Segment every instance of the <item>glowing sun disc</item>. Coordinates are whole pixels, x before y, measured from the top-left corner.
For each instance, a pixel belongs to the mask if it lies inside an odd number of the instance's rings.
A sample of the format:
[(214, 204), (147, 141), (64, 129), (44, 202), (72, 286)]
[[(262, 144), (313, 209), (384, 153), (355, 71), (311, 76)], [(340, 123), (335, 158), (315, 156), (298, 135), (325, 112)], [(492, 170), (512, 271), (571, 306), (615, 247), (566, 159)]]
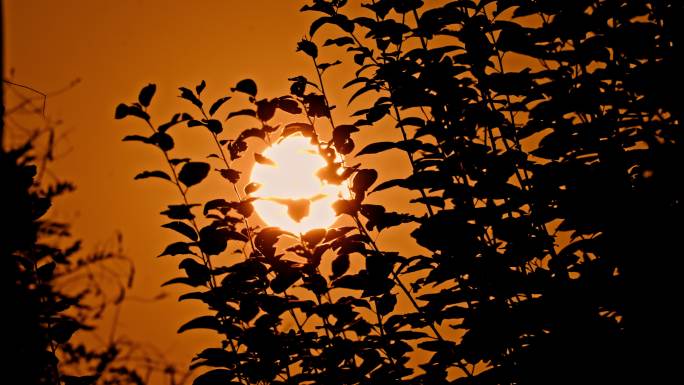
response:
[[(258, 183), (262, 186), (251, 195), (258, 198), (253, 204), (259, 217), (270, 226), (277, 226), (284, 230), (299, 234), (315, 228), (325, 228), (331, 226), (338, 217), (332, 208), (332, 204), (341, 196), (345, 196), (344, 185), (336, 185), (325, 183), (315, 175), (317, 171), (326, 166), (325, 160), (320, 156), (316, 147), (310, 143), (309, 139), (295, 134), (274, 144), (265, 150), (261, 155), (273, 161), (276, 165), (256, 163), (252, 169), (250, 181)], [(298, 216), (292, 217), (293, 210), (299, 210), (299, 214), (303, 217), (297, 222)], [(308, 206), (308, 215), (302, 215), (306, 210), (302, 211), (303, 206)]]

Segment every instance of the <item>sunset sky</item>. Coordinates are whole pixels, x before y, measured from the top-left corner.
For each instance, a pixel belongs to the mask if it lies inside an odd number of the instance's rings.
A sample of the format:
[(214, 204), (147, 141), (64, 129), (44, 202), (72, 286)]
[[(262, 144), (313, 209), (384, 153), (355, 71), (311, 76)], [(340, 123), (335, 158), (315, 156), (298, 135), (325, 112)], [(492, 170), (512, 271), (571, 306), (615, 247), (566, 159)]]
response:
[[(214, 98), (227, 94), (230, 87), (243, 78), (252, 78), (258, 83), (260, 96), (273, 97), (289, 93), (288, 77), (302, 74), (314, 77), (309, 57), (295, 52), (296, 44), (306, 33), (313, 15), (298, 12), (303, 2), (266, 0), (238, 1), (183, 1), (147, 0), (87, 1), (5, 0), (6, 66), (11, 81), (31, 87), (48, 94), (81, 79), (77, 85), (63, 93), (48, 97), (46, 115), (51, 121), (63, 121), (58, 130), (57, 160), (51, 168), (58, 178), (75, 182), (77, 191), (58, 201), (51, 215), (72, 222), (75, 236), (83, 239), (86, 250), (113, 246), (116, 231), (123, 233), (125, 253), (134, 261), (137, 272), (134, 288), (129, 294), (131, 300), (125, 303), (118, 330), (132, 339), (153, 344), (183, 367), (200, 348), (207, 346), (211, 337), (197, 332), (176, 334), (179, 325), (206, 310), (203, 304), (175, 301), (182, 288), (174, 287), (162, 289), (170, 296), (158, 302), (141, 302), (135, 298), (151, 298), (161, 292), (160, 284), (177, 275), (178, 258), (155, 258), (168, 243), (177, 240), (177, 234), (159, 227), (166, 219), (158, 214), (170, 203), (178, 203), (177, 191), (159, 181), (133, 181), (139, 171), (163, 168), (163, 160), (158, 152), (140, 145), (121, 142), (121, 138), (144, 128), (134, 122), (113, 120), (117, 103), (133, 101), (142, 87), (151, 82), (157, 84), (158, 90), (151, 109), (153, 118), (166, 119), (174, 112), (189, 109), (178, 97), (178, 86), (192, 87), (205, 79), (208, 85), (206, 94)], [(347, 95), (340, 92), (339, 85), (350, 76), (342, 70), (330, 73), (330, 93), (336, 100), (338, 118), (343, 121)], [(388, 154), (380, 178), (387, 179), (406, 171), (408, 163), (400, 154)], [(384, 234), (378, 241), (396, 249), (406, 237), (406, 230)], [(193, 136), (179, 135), (189, 148), (194, 149)], [(379, 134), (370, 132), (361, 137), (372, 138)], [(221, 193), (203, 191), (218, 198)], [(10, 124), (7, 136), (12, 137)], [(245, 162), (243, 169), (252, 167)]]
[(659, 346), (679, 330), (666, 315), (677, 299), (675, 260), (681, 211), (681, 113), (675, 98), (681, 64), (679, 28), (684, 2), (672, 0), (535, 1), (367, 0), (0, 0), (4, 113), (0, 128), (0, 154), (7, 228), (0, 233), (3, 293), (9, 293), (8, 377), (36, 383), (112, 382), (113, 377), (155, 385), (239, 383), (471, 383), (621, 383), (660, 368), (672, 349)]
[[(185, 105), (176, 98), (178, 86), (193, 86), (203, 79), (209, 84), (208, 92), (224, 93), (241, 78), (251, 77), (257, 81), (265, 95), (288, 91), (287, 77), (309, 69), (307, 58), (295, 52), (296, 43), (306, 31), (308, 16), (298, 12), (300, 5), (296, 2), (260, 0), (246, 2), (137, 0), (115, 1), (58, 1), (11, 0), (5, 2), (6, 68), (14, 70), (12, 80), (47, 93), (62, 88), (80, 77), (81, 82), (68, 92), (48, 98), (46, 114), (53, 119), (61, 119), (64, 123), (60, 131), (66, 135), (58, 145), (59, 160), (54, 165), (55, 174), (76, 184), (77, 191), (60, 201), (53, 214), (73, 222), (75, 235), (84, 239), (86, 250), (112, 243), (116, 231), (123, 232), (126, 254), (134, 260), (138, 275), (130, 297), (152, 297), (161, 291), (160, 284), (176, 275), (176, 258), (155, 258), (167, 243), (177, 238), (174, 234), (159, 227), (165, 220), (158, 214), (166, 204), (176, 201), (175, 191), (160, 183), (133, 181), (133, 176), (147, 168), (160, 167), (162, 160), (157, 152), (121, 141), (132, 130), (113, 118), (114, 108), (119, 102), (133, 100), (141, 87), (150, 82), (158, 83), (157, 105), (161, 116)], [(150, 342), (184, 365), (208, 340), (198, 332), (176, 335), (178, 327), (204, 308), (204, 304), (175, 302), (179, 288), (165, 288), (171, 294), (166, 300), (153, 303), (130, 301), (125, 304), (119, 330), (133, 339)]]

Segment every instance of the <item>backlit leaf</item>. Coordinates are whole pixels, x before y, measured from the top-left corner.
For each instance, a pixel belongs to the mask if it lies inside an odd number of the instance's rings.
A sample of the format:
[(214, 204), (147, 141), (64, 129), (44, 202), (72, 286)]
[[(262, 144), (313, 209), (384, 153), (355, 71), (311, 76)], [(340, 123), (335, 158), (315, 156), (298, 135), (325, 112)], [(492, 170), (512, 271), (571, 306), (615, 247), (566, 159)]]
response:
[(148, 107), (156, 91), (156, 85), (151, 83), (146, 86), (142, 88), (139, 94), (138, 99), (138, 100), (142, 106)]
[(188, 205), (182, 204), (178, 205), (169, 205), (167, 210), (161, 212), (162, 215), (165, 215), (171, 219), (176, 219), (181, 220), (185, 219), (189, 220), (194, 218), (194, 215), (190, 212), (191, 208), (197, 206), (201, 206), (198, 204), (190, 204)]
[(181, 326), (176, 333), (181, 333), (188, 330), (197, 329), (206, 329), (213, 330), (219, 332), (221, 325), (217, 318), (212, 316), (201, 316), (190, 321)]
[(181, 93), (180, 97), (189, 101), (193, 104), (199, 108), (201, 108), (203, 104), (193, 92), (189, 89), (184, 87), (180, 87), (179, 89)]
[(251, 79), (246, 79), (239, 81), (235, 87), (230, 90), (234, 92), (236, 91), (244, 93), (249, 95), (253, 97), (255, 97), (257, 93), (257, 86), (255, 82)]
[(135, 176), (134, 179), (136, 180), (140, 179), (153, 178), (159, 178), (171, 181), (171, 180), (170, 176), (166, 173), (162, 171), (143, 171)]
[(204, 180), (208, 174), (210, 169), (210, 165), (206, 163), (202, 162), (187, 162), (182, 166), (181, 170), (178, 175), (178, 179), (187, 187), (189, 187), (197, 184)]
[(195, 230), (189, 225), (183, 222), (175, 221), (162, 225), (162, 227), (172, 229), (194, 241), (198, 240), (197, 239), (197, 234)]
[(252, 182), (245, 186), (244, 191), (246, 195), (248, 195), (258, 190), (261, 186), (261, 184), (254, 182)]
[(185, 242), (176, 242), (167, 246), (163, 252), (158, 256), (172, 255), (170, 256), (180, 255), (184, 255), (193, 254), (189, 247), (189, 243)]
[(260, 164), (272, 166), (276, 166), (275, 162), (272, 160), (258, 153), (254, 153), (254, 157), (256, 162)]
[(209, 110), (209, 114), (213, 116), (224, 103), (230, 99), (232, 98), (228, 96), (224, 97), (222, 97), (216, 100), (211, 106)]

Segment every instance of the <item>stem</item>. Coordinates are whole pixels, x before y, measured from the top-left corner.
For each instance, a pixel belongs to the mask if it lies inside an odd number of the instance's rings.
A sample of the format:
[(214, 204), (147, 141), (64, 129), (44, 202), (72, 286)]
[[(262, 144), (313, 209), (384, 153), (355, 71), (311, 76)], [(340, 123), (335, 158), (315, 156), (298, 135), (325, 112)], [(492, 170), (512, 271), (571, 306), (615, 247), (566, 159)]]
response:
[(328, 118), (331, 124), (331, 128), (335, 129), (335, 125), (332, 116), (332, 112), (330, 109), (330, 107), (322, 78), (322, 73), (318, 66), (316, 58), (312, 57), (312, 58), (316, 72), (318, 77), (322, 95), (323, 95), (326, 108), (328, 112)]
[(0, 86), (0, 154), (4, 152), (4, 131), (5, 125), (4, 120), (5, 112), (4, 89), (4, 38), (5, 37), (4, 30), (4, 5), (2, 0), (0, 0), (0, 78), (3, 82)]
[[(160, 148), (169, 167), (172, 173), (173, 180), (176, 185), (185, 205), (188, 205), (186, 190), (183, 190), (177, 175), (175, 168), (171, 162), (167, 151)], [(244, 371), (238, 356), (238, 350), (233, 341), (233, 339), (227, 336), (232, 350), (236, 357), (236, 367), (239, 369), (237, 375), (240, 381), (246, 385), (248, 385), (248, 381), (243, 376)], [(200, 252), (202, 260), (207, 268), (210, 270), (209, 277), (209, 287), (211, 290), (215, 290), (216, 286), (215, 276), (212, 274), (213, 268), (209, 258), (200, 247)], [(199, 228), (194, 218), (193, 217), (190, 221), (193, 228), (198, 235), (199, 233)], [(149, 120), (146, 120), (147, 124), (154, 133), (158, 133)], [(225, 322), (226, 318), (219, 317), (220, 321)]]
[[(373, 300), (374, 309), (371, 309), (376, 315), (377, 320), (379, 329), (380, 336), (383, 341), (384, 344), (385, 340), (386, 333), (385, 335), (384, 328), (382, 318), (382, 317), (378, 309), (377, 299)], [(389, 353), (386, 348), (383, 348), (383, 350), (388, 359), (392, 365), (392, 366), (397, 367), (396, 363), (392, 356)]]

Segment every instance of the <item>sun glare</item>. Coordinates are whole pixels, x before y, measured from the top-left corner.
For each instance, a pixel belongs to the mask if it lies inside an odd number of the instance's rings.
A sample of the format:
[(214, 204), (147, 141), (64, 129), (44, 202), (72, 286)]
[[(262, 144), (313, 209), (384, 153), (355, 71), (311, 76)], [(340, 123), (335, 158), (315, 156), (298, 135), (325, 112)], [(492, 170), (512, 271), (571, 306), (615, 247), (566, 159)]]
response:
[(320, 156), (316, 147), (310, 143), (310, 139), (296, 135), (285, 138), (266, 149), (261, 155), (274, 162), (263, 161), (254, 165), (250, 181), (262, 185), (252, 196), (259, 198), (253, 203), (257, 213), (269, 226), (276, 226), (296, 234), (316, 228), (325, 228), (332, 225), (337, 217), (331, 205), (340, 196), (346, 196), (343, 185), (334, 185), (323, 182), (315, 175), (317, 171), (326, 166), (325, 160)]

